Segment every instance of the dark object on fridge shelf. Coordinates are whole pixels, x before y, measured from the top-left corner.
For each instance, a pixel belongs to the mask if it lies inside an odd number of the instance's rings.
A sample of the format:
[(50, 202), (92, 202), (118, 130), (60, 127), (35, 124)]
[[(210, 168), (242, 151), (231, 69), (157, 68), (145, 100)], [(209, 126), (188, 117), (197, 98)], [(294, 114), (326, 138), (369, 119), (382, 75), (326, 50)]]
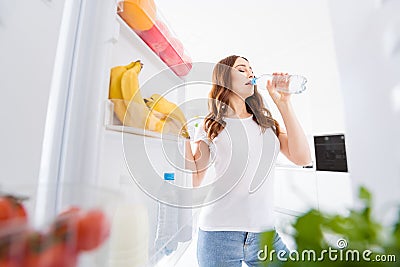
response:
[(314, 142), (316, 162), (316, 171), (348, 172), (345, 145), (345, 139), (343, 134), (337, 134), (335, 135), (330, 135), (314, 136)]

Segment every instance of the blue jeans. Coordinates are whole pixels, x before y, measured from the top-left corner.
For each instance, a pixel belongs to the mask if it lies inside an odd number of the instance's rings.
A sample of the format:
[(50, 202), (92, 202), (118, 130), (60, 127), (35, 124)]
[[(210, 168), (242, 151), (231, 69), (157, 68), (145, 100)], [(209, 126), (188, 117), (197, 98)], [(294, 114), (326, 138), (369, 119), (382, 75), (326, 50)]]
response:
[[(236, 231), (204, 231), (199, 228), (197, 250), (198, 263), (200, 267), (241, 267), (243, 261), (249, 266), (279, 266), (283, 263), (277, 258), (277, 254), (273, 255), (273, 261), (263, 260), (266, 254), (264, 250), (261, 254), (259, 250), (263, 249), (260, 240), (261, 233), (257, 233)], [(273, 249), (278, 253), (280, 250), (285, 251), (285, 255), (281, 254), (282, 258), (289, 255), (289, 250), (283, 242), (277, 232), (275, 232), (273, 240)], [(267, 255), (270, 254), (270, 248), (269, 250)], [(269, 265), (265, 265), (267, 261)]]

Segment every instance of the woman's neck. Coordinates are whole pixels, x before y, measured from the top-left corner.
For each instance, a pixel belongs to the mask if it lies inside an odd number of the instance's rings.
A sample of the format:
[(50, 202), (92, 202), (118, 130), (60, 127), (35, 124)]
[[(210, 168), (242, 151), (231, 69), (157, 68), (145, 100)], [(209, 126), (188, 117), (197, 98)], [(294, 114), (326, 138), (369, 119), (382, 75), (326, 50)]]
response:
[(228, 117), (232, 117), (245, 118), (250, 116), (251, 114), (247, 112), (245, 101), (245, 100), (240, 97), (236, 95), (233, 95), (229, 100), (229, 106), (228, 111), (226, 115)]

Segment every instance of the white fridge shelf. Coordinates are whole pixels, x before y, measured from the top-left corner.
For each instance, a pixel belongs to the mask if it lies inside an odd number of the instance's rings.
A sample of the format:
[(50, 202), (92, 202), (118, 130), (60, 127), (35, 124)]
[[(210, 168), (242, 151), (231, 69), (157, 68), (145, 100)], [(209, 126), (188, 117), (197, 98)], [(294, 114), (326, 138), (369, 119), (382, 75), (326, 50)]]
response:
[(119, 132), (127, 134), (139, 135), (152, 138), (156, 138), (166, 140), (174, 141), (178, 141), (180, 137), (172, 134), (162, 134), (157, 132), (145, 130), (133, 127), (126, 126), (120, 125), (107, 125), (106, 128), (108, 130)]
[[(107, 130), (119, 132), (126, 134), (131, 134), (138, 135), (166, 140), (177, 141), (183, 141), (185, 138), (177, 133), (180, 123), (175, 121), (170, 120), (165, 127), (167, 127), (173, 123), (174, 127), (174, 132), (172, 132), (172, 129), (168, 130), (164, 130), (164, 132), (160, 132), (144, 129), (143, 123), (146, 118), (138, 118), (138, 117), (144, 115), (139, 113), (135, 106), (131, 103), (127, 104), (123, 103), (117, 103), (117, 105), (123, 104), (126, 105), (130, 105), (132, 113), (136, 113), (131, 117), (136, 116), (136, 118), (131, 119), (129, 123), (125, 121), (124, 125), (116, 115), (115, 110), (115, 101), (122, 102), (127, 102), (127, 101), (116, 99), (111, 100), (107, 100), (105, 104), (105, 126)], [(139, 127), (135, 127), (136, 124)]]

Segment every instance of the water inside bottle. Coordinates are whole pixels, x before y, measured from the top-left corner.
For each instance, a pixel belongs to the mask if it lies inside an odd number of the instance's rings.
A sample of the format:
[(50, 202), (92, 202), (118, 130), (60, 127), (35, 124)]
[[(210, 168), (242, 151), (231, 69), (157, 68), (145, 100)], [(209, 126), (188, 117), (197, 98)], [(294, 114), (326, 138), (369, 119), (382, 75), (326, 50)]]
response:
[[(251, 85), (257, 85), (257, 90), (267, 90), (266, 86), (268, 80), (272, 81), (273, 79), (277, 79), (277, 84), (276, 90), (282, 92), (293, 94), (298, 94), (303, 92), (306, 88), (305, 84), (306, 84), (307, 80), (304, 76), (298, 75), (283, 75), (283, 76), (268, 74), (262, 74), (261, 76), (255, 77), (251, 79)], [(289, 84), (284, 84), (287, 83)]]

